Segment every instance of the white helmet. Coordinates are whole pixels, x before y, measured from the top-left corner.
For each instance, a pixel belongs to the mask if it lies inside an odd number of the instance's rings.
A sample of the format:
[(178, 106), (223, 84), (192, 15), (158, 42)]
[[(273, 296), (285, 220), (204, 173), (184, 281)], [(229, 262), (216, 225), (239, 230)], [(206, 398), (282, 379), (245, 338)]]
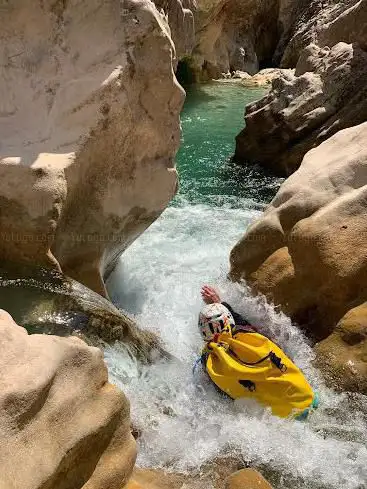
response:
[(234, 326), (235, 322), (231, 313), (225, 306), (220, 303), (212, 303), (204, 306), (199, 315), (199, 322), (198, 324), (200, 332), (205, 341), (211, 341), (217, 333), (221, 333), (226, 325)]

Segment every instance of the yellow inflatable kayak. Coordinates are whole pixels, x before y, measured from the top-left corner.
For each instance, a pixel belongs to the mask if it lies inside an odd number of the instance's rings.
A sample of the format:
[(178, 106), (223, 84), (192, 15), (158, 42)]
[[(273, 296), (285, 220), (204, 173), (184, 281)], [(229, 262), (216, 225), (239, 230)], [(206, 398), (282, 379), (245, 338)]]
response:
[(210, 378), (219, 389), (234, 399), (246, 397), (255, 399), (266, 406), (270, 406), (273, 414), (282, 417), (303, 415), (313, 404), (315, 396), (312, 389), (302, 373), (277, 345), (261, 334), (252, 332), (238, 332), (232, 337), (231, 330), (227, 328), (205, 347), (203, 351), (202, 361)]

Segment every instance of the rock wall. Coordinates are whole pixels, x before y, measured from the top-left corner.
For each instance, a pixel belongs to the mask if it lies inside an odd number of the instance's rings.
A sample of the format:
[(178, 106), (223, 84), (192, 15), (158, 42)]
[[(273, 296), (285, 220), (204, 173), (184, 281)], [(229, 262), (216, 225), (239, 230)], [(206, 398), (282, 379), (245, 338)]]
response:
[(148, 0), (66, 1), (22, 1), (14, 5), (7, 3), (1, 7), (2, 19), (0, 58), (2, 66), (0, 120), (1, 139), (0, 144), (0, 259), (6, 261), (24, 261), (58, 268), (100, 293), (104, 293), (103, 275), (109, 272), (119, 254), (157, 218), (174, 194), (177, 186), (174, 159), (180, 140), (179, 115), (185, 95), (174, 77), (175, 51), (166, 20)]
[(88, 346), (77, 338), (61, 338), (44, 335), (28, 335), (25, 329), (19, 327), (5, 311), (0, 311), (1, 364), (0, 423), (1, 442), (0, 451), (0, 488), (5, 489), (107, 489), (122, 489), (130, 477), (136, 457), (136, 446), (130, 431), (129, 403), (122, 393), (108, 382), (107, 370), (100, 350)]
[(367, 286), (367, 121), (361, 125), (342, 130), (306, 154), (299, 169), (287, 179), (262, 217), (250, 227), (246, 234), (231, 252), (231, 274), (234, 279), (246, 279), (256, 291), (265, 294), (269, 300), (278, 305), (316, 340), (317, 366), (322, 369), (328, 382), (338, 389), (367, 393), (367, 316), (366, 312)]
[(284, 311), (319, 340), (326, 338), (334, 329), (339, 320), (351, 309), (365, 302), (367, 297), (367, 122), (358, 126), (341, 131), (316, 148), (307, 153), (298, 171), (286, 180), (262, 217), (252, 225), (231, 253), (231, 276), (236, 279), (245, 278), (258, 291), (264, 294), (276, 304), (280, 304)]
[(289, 16), (287, 20), (288, 28), (288, 39), (286, 43), (280, 41), (276, 54), (276, 58), (282, 67), (295, 67), (301, 51), (311, 43), (315, 43), (321, 47), (333, 47), (337, 42), (356, 43), (363, 49), (367, 49), (367, 0), (318, 0), (289, 2), (289, 0), (283, 0), (285, 4), (294, 4), (286, 10)]
[(159, 11), (163, 12), (167, 19), (171, 32), (176, 51), (177, 59), (181, 59), (192, 54), (195, 44), (195, 30), (194, 13), (196, 9), (196, 4), (194, 0), (154, 0), (154, 2)]
[(236, 161), (258, 163), (281, 175), (289, 175), (297, 169), (307, 151), (321, 143), (341, 129), (362, 123), (367, 119), (367, 52), (352, 44), (338, 43), (332, 48), (321, 48), (312, 44), (303, 51), (298, 61), (295, 73), (285, 71), (273, 81), (270, 93), (262, 99), (247, 106), (245, 115), (246, 127), (236, 138)]
[(196, 45), (192, 55), (192, 64), (194, 71), (198, 73), (197, 78), (202, 79), (220, 78), (223, 72), (239, 70), (254, 74), (258, 71), (261, 63), (270, 62), (278, 40), (278, 28), (277, 24), (278, 8), (278, 0), (263, 1), (255, 0), (198, 0), (195, 16), (196, 24)]

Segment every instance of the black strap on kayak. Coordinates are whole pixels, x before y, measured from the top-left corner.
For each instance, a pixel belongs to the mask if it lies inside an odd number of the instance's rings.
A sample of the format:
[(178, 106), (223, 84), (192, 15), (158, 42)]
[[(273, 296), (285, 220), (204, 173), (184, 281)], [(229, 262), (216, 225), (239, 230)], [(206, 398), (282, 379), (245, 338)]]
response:
[(232, 356), (240, 363), (246, 366), (255, 366), (261, 363), (270, 358), (271, 352), (266, 356), (255, 362), (251, 363), (242, 361), (234, 351), (230, 350), (228, 353)]
[(249, 380), (239, 380), (239, 382), (240, 384), (251, 392), (254, 392), (256, 390), (256, 386), (255, 383)]
[(252, 363), (242, 361), (234, 351), (230, 350), (228, 353), (232, 356), (240, 363), (246, 366), (247, 366), (251, 367), (256, 366), (265, 361), (268, 359), (282, 372), (286, 372), (287, 368), (282, 362), (280, 357), (277, 357), (275, 353), (271, 351), (269, 354), (257, 361)]

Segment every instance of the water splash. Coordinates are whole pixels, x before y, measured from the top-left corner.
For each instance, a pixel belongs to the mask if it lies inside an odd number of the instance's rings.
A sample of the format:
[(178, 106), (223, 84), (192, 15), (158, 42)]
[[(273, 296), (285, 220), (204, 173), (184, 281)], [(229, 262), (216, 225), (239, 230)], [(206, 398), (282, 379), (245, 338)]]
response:
[[(325, 388), (319, 373), (312, 364), (313, 352), (307, 341), (284, 314), (278, 312), (261, 298), (252, 296), (244, 286), (229, 283), (226, 279), (229, 252), (251, 221), (257, 217), (279, 184), (279, 180), (264, 176), (256, 168), (228, 169), (226, 162), (233, 146), (233, 135), (242, 123), (239, 108), (243, 102), (239, 88), (208, 86), (203, 101), (198, 95), (190, 99), (183, 117), (185, 141), (179, 156), (179, 168), (182, 181), (181, 191), (171, 207), (126, 251), (106, 285), (115, 304), (133, 313), (142, 328), (158, 332), (175, 359), (169, 363), (161, 362), (147, 367), (139, 364), (122, 345), (106, 348), (105, 355), (112, 381), (122, 388), (131, 401), (133, 422), (140, 433), (138, 465), (193, 472), (220, 455), (234, 455), (252, 466), (258, 467), (277, 489), (365, 489), (367, 477), (367, 402), (365, 397), (347, 394), (339, 395)], [(194, 377), (191, 369), (200, 351), (201, 341), (197, 328), (197, 316), (202, 304), (199, 292), (204, 283), (216, 284), (225, 300), (274, 339), (300, 367), (310, 381), (320, 391), (321, 406), (306, 423), (280, 419), (271, 415), (269, 411), (248, 400), (234, 402), (221, 397), (200, 370)], [(208, 120), (203, 124), (199, 121), (200, 109)]]
[[(121, 345), (108, 348), (105, 355), (112, 380), (126, 392), (132, 403), (133, 423), (141, 430), (139, 464), (182, 471), (198, 469), (205, 463), (222, 454), (240, 454), (244, 461), (259, 467), (271, 467), (274, 472), (293, 476), (293, 488), (313, 487), (361, 489), (366, 478), (367, 449), (365, 443), (367, 403), (363, 396), (338, 395), (323, 387), (318, 371), (312, 366), (313, 352), (307, 341), (286, 316), (278, 312), (262, 299), (253, 297), (245, 287), (226, 282), (227, 259), (230, 248), (248, 222), (258, 214), (254, 210), (215, 209), (202, 205), (169, 209), (127, 252), (110, 279), (108, 286), (121, 306), (133, 310), (141, 326), (159, 332), (169, 350), (177, 360), (168, 364), (160, 363), (147, 368), (138, 364)], [(221, 398), (202, 373), (192, 376), (192, 367), (202, 344), (197, 329), (197, 316), (202, 304), (199, 294), (201, 284), (214, 280), (223, 297), (254, 324), (261, 325), (263, 332), (271, 336), (302, 369), (312, 384), (321, 392), (322, 406), (307, 423), (278, 419), (256, 404), (243, 400), (235, 402)]]

